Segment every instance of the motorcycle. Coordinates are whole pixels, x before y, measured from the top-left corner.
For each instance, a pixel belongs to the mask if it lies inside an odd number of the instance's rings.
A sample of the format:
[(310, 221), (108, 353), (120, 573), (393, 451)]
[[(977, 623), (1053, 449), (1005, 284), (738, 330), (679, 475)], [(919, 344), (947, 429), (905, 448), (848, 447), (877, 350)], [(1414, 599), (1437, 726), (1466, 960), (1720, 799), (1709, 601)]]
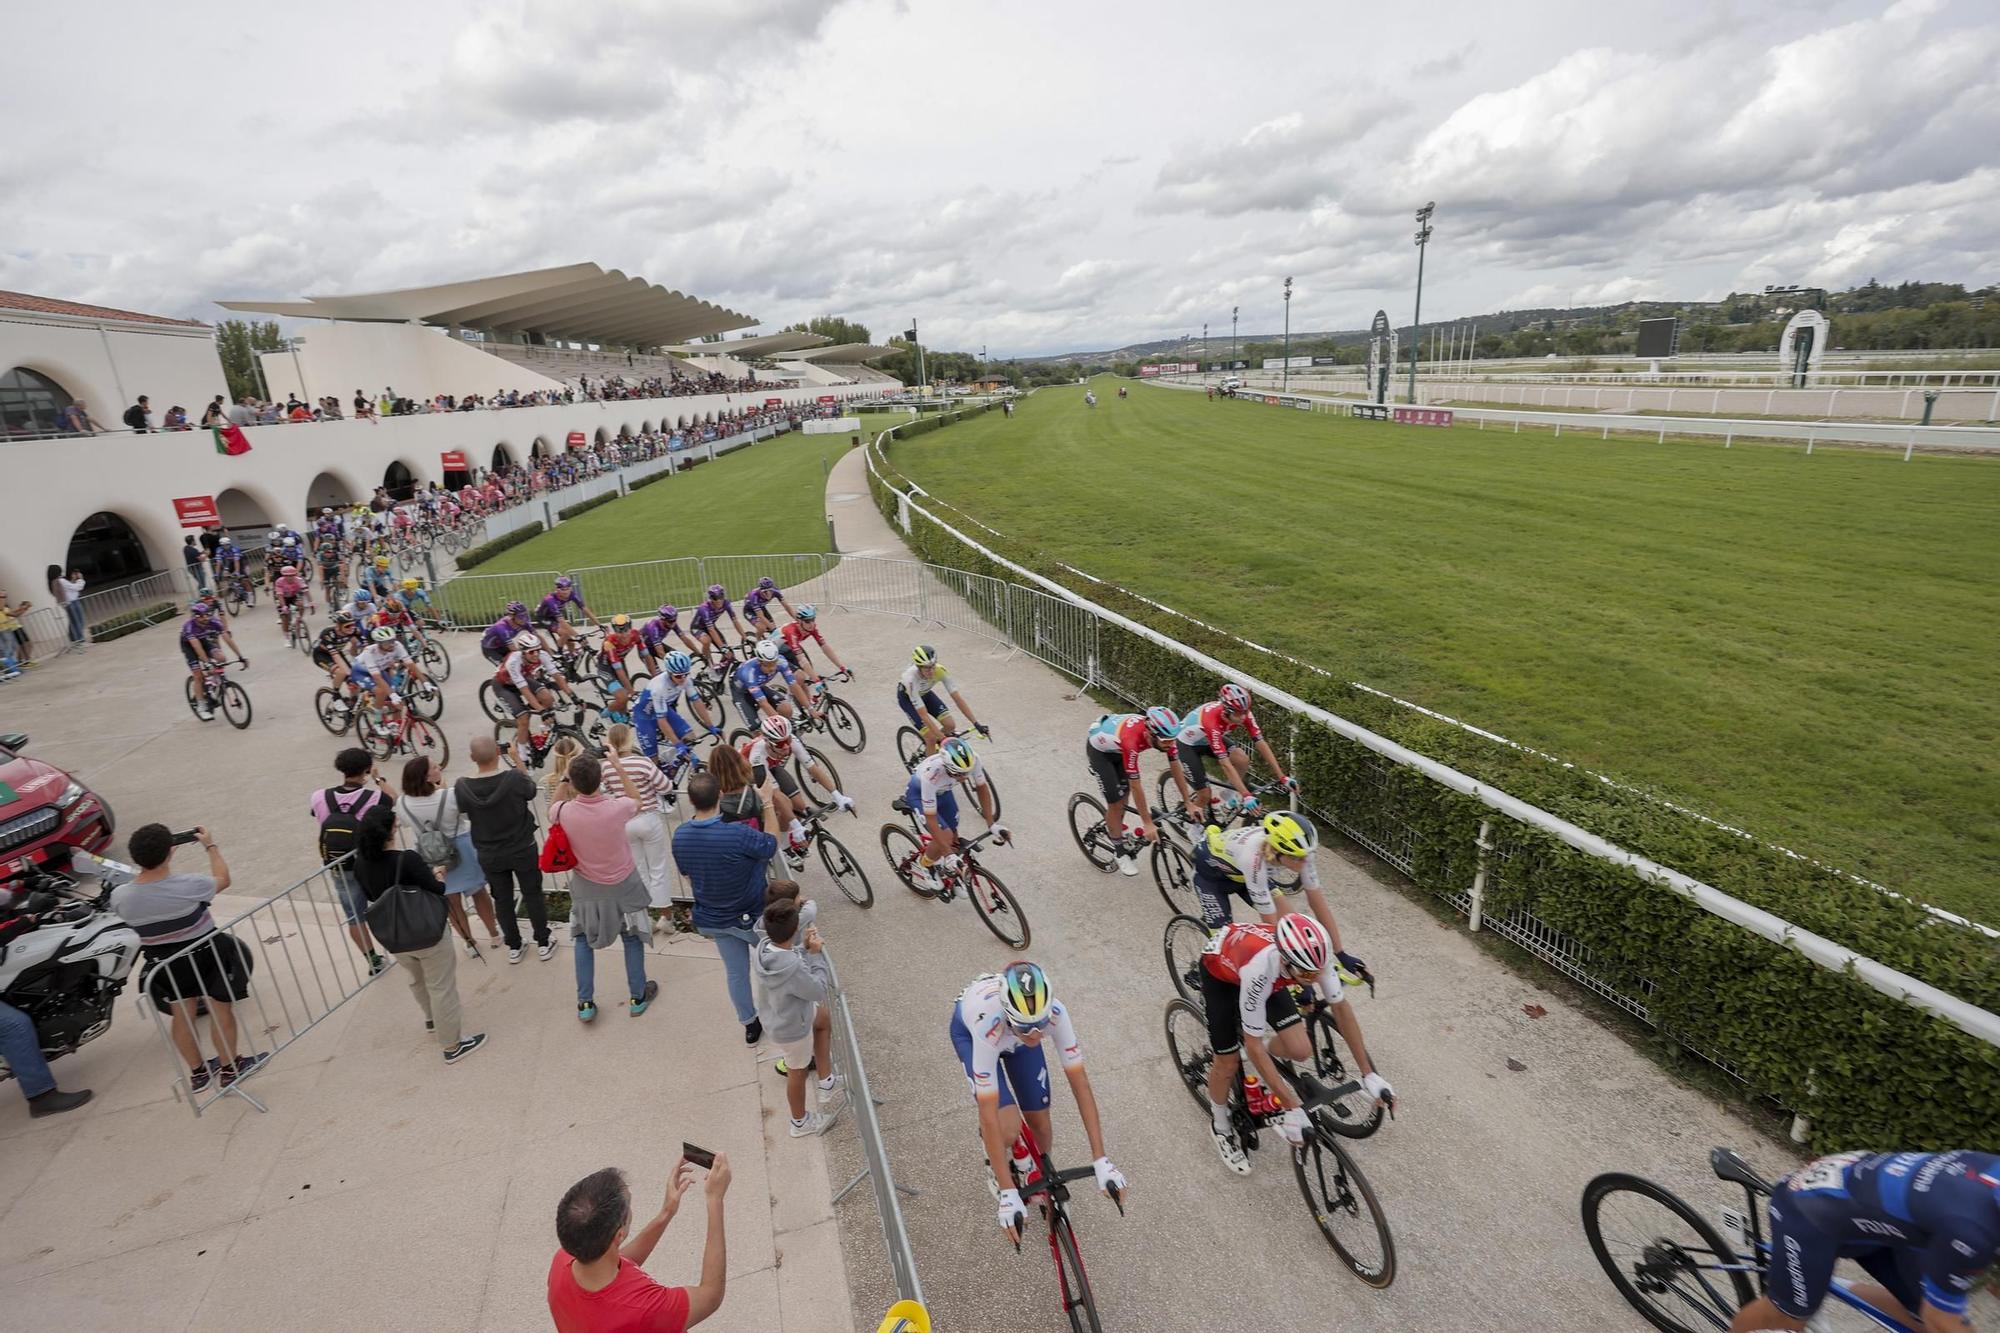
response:
[[(52, 850), (48, 862), (32, 871), (17, 889), (13, 907), (36, 917), (36, 927), (0, 945), (0, 1000), (26, 1013), (34, 1024), (44, 1056), (51, 1060), (71, 1053), (110, 1029), (114, 1004), (141, 953), (139, 933), (109, 910), (111, 892), (136, 874), (134, 868), (67, 847)], [(76, 862), (88, 863), (79, 872), (98, 878), (100, 890), (91, 898), (79, 892)], [(0, 1060), (0, 1082), (15, 1076), (4, 1060)]]

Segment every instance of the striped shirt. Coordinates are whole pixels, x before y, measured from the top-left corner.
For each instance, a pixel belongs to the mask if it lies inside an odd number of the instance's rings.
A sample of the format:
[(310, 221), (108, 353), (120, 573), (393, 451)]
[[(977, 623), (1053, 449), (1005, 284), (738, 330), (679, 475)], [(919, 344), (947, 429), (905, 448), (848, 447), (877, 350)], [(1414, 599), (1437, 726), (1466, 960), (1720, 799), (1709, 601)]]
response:
[[(652, 809), (670, 789), (665, 776), (654, 762), (641, 754), (618, 756), (618, 764), (623, 769), (642, 798), (642, 808)], [(603, 789), (622, 795), (622, 787), (612, 778), (607, 778)]]
[(208, 907), (218, 891), (215, 879), (205, 875), (170, 875), (158, 880), (128, 883), (112, 891), (111, 910), (139, 933), (142, 944), (149, 948), (180, 944), (205, 937), (216, 929)]

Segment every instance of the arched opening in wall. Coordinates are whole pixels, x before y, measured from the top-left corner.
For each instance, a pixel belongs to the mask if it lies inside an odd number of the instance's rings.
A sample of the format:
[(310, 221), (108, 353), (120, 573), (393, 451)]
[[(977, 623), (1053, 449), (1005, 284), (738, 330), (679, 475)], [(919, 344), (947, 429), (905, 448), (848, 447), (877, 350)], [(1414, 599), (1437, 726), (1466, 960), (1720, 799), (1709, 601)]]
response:
[(358, 502), (349, 484), (330, 472), (322, 472), (312, 481), (307, 490), (307, 511), (315, 515), (321, 507), (341, 508), (351, 506)]
[(65, 568), (79, 571), (88, 587), (97, 588), (133, 580), (161, 568), (136, 531), (122, 516), (110, 511), (101, 511), (86, 517), (73, 532), (65, 554)]
[(73, 401), (71, 394), (58, 382), (36, 371), (23, 367), (13, 367), (0, 377), (0, 436), (38, 436), (73, 432), (66, 414)]
[[(261, 546), (267, 533), (276, 521), (272, 512), (262, 502), (238, 488), (229, 488), (216, 496), (217, 512), (224, 530), (253, 545)], [(317, 510), (309, 510), (307, 516), (308, 522), (317, 515)]]
[(490, 465), (491, 472), (501, 473), (511, 470), (515, 465), (515, 457), (511, 448), (506, 442), (498, 442), (493, 450)]
[(594, 443), (601, 446), (611, 438), (607, 428), (601, 426), (595, 431)]
[(650, 420), (642, 420), (641, 427), (641, 433), (649, 435), (653, 433), (655, 429), (654, 423)]
[(445, 491), (456, 492), (471, 482), (474, 473), (469, 468), (450, 468), (443, 471), (440, 484)]
[(676, 422), (676, 430), (686, 430), (689, 424), (689, 419), (685, 414), (677, 415)]
[(391, 500), (399, 503), (410, 499), (416, 488), (416, 481), (412, 470), (400, 459), (391, 462), (385, 470), (382, 485)]
[(538, 436), (533, 442), (531, 449), (531, 459), (538, 460), (549, 457), (550, 451), (546, 439)]

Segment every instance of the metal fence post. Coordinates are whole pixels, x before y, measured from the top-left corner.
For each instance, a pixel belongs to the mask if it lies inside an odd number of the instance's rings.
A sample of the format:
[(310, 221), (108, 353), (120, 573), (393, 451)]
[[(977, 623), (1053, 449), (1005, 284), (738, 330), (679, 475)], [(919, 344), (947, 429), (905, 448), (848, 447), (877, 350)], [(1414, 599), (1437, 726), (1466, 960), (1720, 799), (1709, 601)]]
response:
[(1491, 819), (1482, 820), (1476, 842), (1478, 853), (1476, 873), (1471, 887), (1468, 918), (1470, 931), (1475, 932), (1480, 931), (1483, 917), (1483, 901), (1488, 869), (1488, 856), (1493, 847), (1490, 841)]

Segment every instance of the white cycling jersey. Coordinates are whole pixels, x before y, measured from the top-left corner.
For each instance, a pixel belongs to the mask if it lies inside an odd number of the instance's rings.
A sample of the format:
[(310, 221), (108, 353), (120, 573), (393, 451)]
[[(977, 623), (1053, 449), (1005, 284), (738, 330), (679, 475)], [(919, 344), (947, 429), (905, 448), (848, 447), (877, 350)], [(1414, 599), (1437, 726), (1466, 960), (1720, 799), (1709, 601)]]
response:
[[(919, 761), (911, 775), (917, 786), (920, 810), (931, 813), (936, 810), (939, 795), (953, 786), (956, 778), (947, 765), (942, 754), (933, 754)], [(974, 767), (966, 779), (968, 785), (974, 787), (985, 785), (987, 780), (982, 761), (975, 755)]]
[(541, 676), (554, 676), (558, 666), (546, 650), (536, 650), (531, 661), (528, 654), (520, 649), (509, 653), (502, 668), (506, 681), (515, 688), (525, 693), (535, 688), (535, 678)]
[(790, 762), (793, 756), (793, 743), (787, 743), (783, 757), (773, 766), (771, 759), (770, 743), (760, 734), (753, 740), (746, 760), (754, 771), (778, 767)]
[(935, 691), (950, 693), (955, 689), (951, 677), (941, 666), (937, 668), (937, 674), (927, 680), (921, 676), (921, 668), (913, 664), (904, 670), (899, 682), (899, 690), (913, 705), (921, 706), (923, 695)]
[[(1007, 1020), (1004, 1004), (1004, 983), (998, 975), (985, 975), (974, 980), (961, 994), (957, 1003), (957, 1015), (971, 1036), (973, 1050), (971, 1081), (975, 1094), (996, 1092), (1000, 1057), (1025, 1046)], [(1044, 1044), (1053, 1043), (1064, 1069), (1082, 1066), (1083, 1057), (1070, 1016), (1060, 1001), (1052, 999)]]
[(667, 672), (663, 671), (651, 679), (647, 687), (653, 712), (657, 715), (664, 715), (670, 710), (678, 707), (686, 696), (692, 678), (685, 679), (676, 684)]
[[(1226, 831), (1212, 825), (1207, 830), (1205, 848), (1209, 856), (1221, 864), (1224, 874), (1243, 883), (1254, 909), (1267, 916), (1275, 910), (1272, 893), (1274, 864), (1268, 849), (1268, 833), (1256, 825)], [(1307, 856), (1294, 884), (1274, 883), (1278, 891), (1287, 893), (1303, 889), (1318, 889), (1320, 885), (1314, 858)]]
[(393, 641), (386, 644), (372, 642), (352, 659), (352, 665), (373, 675), (387, 678), (399, 664), (406, 667), (412, 662), (410, 655), (400, 642)]

